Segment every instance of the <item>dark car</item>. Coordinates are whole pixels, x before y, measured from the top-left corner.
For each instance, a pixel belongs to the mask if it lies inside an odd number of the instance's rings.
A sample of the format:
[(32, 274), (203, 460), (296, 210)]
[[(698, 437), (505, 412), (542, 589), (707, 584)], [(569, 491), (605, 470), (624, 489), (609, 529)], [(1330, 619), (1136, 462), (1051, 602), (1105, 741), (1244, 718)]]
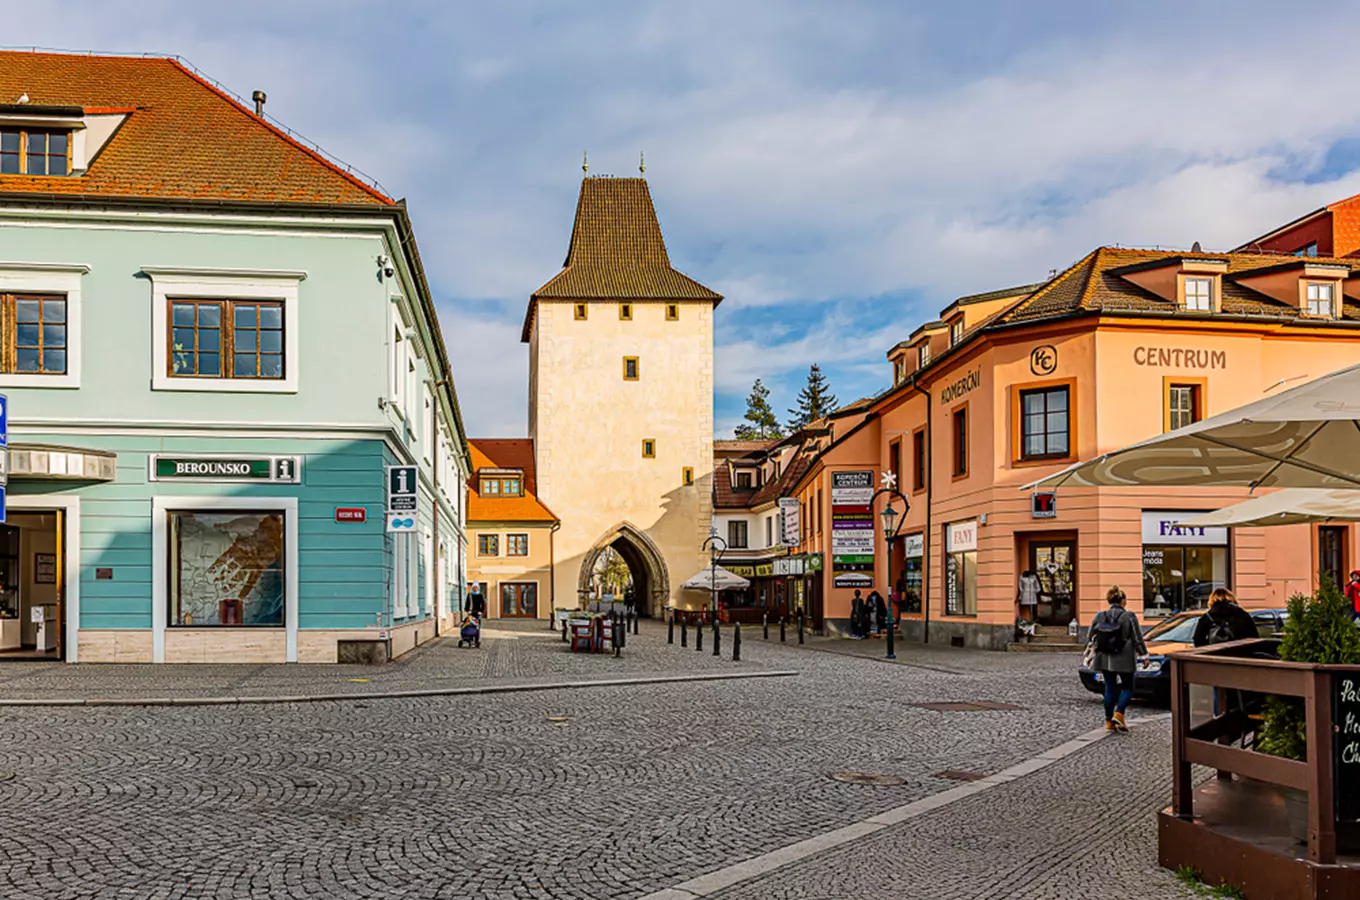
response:
[[(1195, 626), (1205, 610), (1193, 610), (1176, 614), (1154, 624), (1144, 635), (1149, 654), (1148, 659), (1139, 661), (1134, 682), (1134, 696), (1161, 704), (1170, 703), (1170, 668), (1167, 656), (1173, 652), (1192, 648)], [(1280, 608), (1250, 610), (1261, 637), (1275, 636), (1283, 632), (1287, 619), (1287, 610)], [(1084, 687), (1093, 693), (1103, 694), (1104, 685), (1100, 674), (1085, 666), (1079, 666), (1079, 676)]]

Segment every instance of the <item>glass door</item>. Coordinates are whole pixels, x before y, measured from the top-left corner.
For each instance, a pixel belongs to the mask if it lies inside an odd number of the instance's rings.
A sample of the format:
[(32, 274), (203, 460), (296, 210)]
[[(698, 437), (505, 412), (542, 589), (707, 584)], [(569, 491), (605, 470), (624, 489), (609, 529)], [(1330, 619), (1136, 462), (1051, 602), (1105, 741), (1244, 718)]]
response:
[(1318, 572), (1328, 577), (1339, 589), (1344, 588), (1347, 582), (1345, 561), (1346, 527), (1322, 526), (1318, 530)]
[(502, 583), (500, 587), (501, 593), (501, 616), (505, 618), (533, 618), (537, 616), (536, 590), (538, 585), (532, 583)]
[(1030, 568), (1037, 574), (1040, 584), (1039, 601), (1036, 614), (1037, 622), (1046, 625), (1067, 625), (1074, 617), (1076, 608), (1075, 587), (1075, 542), (1035, 542), (1030, 544)]

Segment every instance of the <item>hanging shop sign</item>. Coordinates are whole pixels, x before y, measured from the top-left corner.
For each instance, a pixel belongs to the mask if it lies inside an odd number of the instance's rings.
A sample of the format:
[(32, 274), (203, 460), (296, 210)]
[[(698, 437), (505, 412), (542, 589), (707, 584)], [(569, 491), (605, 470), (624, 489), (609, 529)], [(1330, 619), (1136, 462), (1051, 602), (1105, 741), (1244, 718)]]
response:
[(800, 543), (802, 530), (801, 517), (801, 503), (797, 498), (786, 497), (779, 500), (779, 506), (781, 526), (781, 543), (785, 546), (795, 546)]
[(949, 525), (947, 536), (947, 553), (974, 551), (977, 549), (977, 532), (978, 524), (976, 520), (969, 520), (964, 522), (960, 522)]
[(261, 483), (296, 483), (300, 481), (301, 456), (224, 456), (152, 455), (150, 459), (150, 479), (154, 481), (187, 481)]
[(903, 540), (904, 556), (908, 558), (916, 558), (924, 556), (924, 534), (907, 535)]
[(1195, 511), (1163, 512), (1144, 512), (1142, 514), (1142, 542), (1146, 545), (1200, 545), (1223, 546), (1228, 544), (1228, 529), (1223, 527), (1183, 527), (1178, 522), (1203, 514)]
[(774, 573), (774, 569), (772, 564), (760, 564), (755, 566), (755, 577), (772, 577)]
[(774, 568), (773, 573), (776, 576), (800, 576), (804, 574), (804, 559), (801, 557), (776, 558), (773, 563)]
[(386, 466), (386, 496), (385, 513), (386, 531), (396, 533), (409, 533), (415, 531), (418, 520), (418, 471), (416, 466), (408, 465)]
[(844, 471), (832, 473), (832, 507), (869, 507), (874, 491), (874, 473), (870, 471)]
[(871, 588), (874, 584), (872, 575), (852, 572), (853, 573), (839, 573), (833, 576), (833, 588)]
[(1047, 491), (1045, 492), (1033, 492), (1031, 500), (1031, 512), (1032, 518), (1056, 518), (1056, 492)]
[(743, 577), (750, 578), (756, 576), (755, 567), (751, 565), (744, 565), (728, 564), (724, 563), (724, 568), (733, 574)]
[(822, 554), (809, 554), (806, 558), (806, 570), (809, 574), (823, 571), (823, 558)]

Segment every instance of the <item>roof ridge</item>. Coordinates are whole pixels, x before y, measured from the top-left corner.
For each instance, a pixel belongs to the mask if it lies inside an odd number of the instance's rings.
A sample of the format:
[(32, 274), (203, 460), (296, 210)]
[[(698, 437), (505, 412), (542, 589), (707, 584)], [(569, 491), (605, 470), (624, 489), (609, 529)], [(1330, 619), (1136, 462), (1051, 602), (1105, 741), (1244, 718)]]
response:
[(1096, 277), (1095, 273), (1100, 270), (1099, 262), (1102, 254), (1109, 248), (1102, 246), (1097, 248), (1076, 264), (1078, 267), (1090, 261), (1086, 268), (1084, 284), (1078, 296), (1078, 307), (1084, 309), (1093, 309), (1089, 302), (1093, 291), (1093, 287)]

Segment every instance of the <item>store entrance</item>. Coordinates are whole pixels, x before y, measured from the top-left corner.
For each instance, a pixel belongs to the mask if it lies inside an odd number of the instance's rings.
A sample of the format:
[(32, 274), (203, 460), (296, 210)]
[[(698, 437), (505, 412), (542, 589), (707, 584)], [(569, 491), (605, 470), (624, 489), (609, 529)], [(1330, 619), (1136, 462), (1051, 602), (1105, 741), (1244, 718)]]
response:
[(62, 540), (63, 512), (57, 511), (10, 510), (6, 523), (0, 525), (0, 660), (59, 660), (65, 657), (63, 642), (64, 614), (61, 548)]
[(1030, 544), (1030, 569), (1037, 575), (1040, 584), (1039, 599), (1035, 617), (1039, 624), (1067, 626), (1074, 618), (1076, 607), (1076, 574), (1075, 570), (1076, 546), (1072, 541), (1035, 541)]
[(1347, 528), (1343, 526), (1321, 526), (1318, 530), (1318, 567), (1319, 573), (1331, 579), (1333, 584), (1343, 589), (1347, 583), (1345, 549), (1347, 542)]

